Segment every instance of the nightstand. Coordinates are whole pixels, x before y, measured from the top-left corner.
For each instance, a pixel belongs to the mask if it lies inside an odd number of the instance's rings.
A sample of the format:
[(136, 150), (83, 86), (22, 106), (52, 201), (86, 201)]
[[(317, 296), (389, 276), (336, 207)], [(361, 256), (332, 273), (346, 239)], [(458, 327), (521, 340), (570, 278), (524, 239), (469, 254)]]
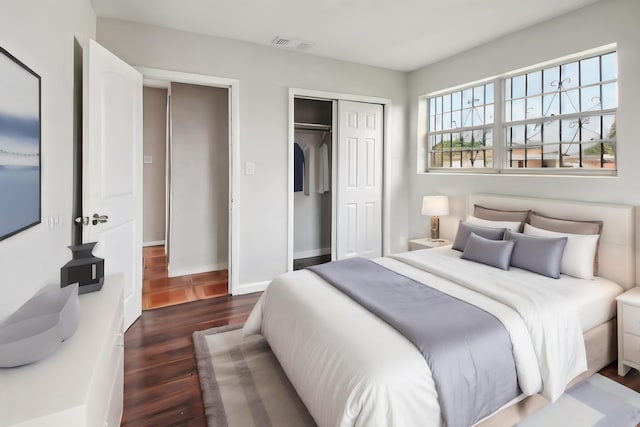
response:
[(617, 297), (617, 316), (618, 338), (618, 375), (622, 376), (626, 375), (631, 368), (640, 369), (640, 287), (635, 287)]
[(451, 241), (443, 239), (435, 240), (435, 241), (428, 238), (420, 238), (418, 239), (414, 239), (409, 241), (409, 251), (417, 250), (422, 249), (428, 249), (451, 244)]

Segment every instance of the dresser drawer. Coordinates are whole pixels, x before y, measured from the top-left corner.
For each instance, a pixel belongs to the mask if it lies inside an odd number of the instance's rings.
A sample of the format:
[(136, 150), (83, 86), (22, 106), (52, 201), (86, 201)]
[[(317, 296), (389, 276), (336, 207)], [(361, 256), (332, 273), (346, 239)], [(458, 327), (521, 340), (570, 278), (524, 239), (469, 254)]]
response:
[(623, 360), (634, 363), (640, 365), (640, 337), (628, 333), (624, 333), (623, 346)]
[(632, 306), (624, 303), (623, 308), (623, 331), (634, 334), (640, 336), (640, 307)]

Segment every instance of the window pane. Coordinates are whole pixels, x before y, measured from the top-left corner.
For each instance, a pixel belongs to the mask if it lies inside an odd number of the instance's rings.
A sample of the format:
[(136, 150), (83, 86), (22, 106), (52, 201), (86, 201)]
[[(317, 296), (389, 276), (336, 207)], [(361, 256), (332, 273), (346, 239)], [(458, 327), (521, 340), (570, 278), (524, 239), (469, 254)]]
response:
[(554, 143), (560, 141), (559, 137), (560, 125), (559, 121), (556, 120), (552, 121), (543, 123), (542, 135), (542, 139), (545, 145), (548, 143)]
[(588, 111), (597, 110), (601, 109), (600, 96), (600, 86), (592, 86), (590, 87), (580, 89), (581, 97), (581, 111)]
[(512, 120), (512, 102), (510, 101), (506, 101), (505, 104), (505, 121), (509, 122), (510, 121)]
[(474, 107), (473, 110), (473, 120), (472, 122), (474, 126), (484, 125), (485, 124), (484, 119), (484, 109), (481, 105), (480, 107)]
[(461, 121), (461, 111), (459, 110), (452, 112), (452, 128), (456, 128), (461, 127), (462, 122)]
[(525, 77), (524, 75), (520, 75), (512, 78), (512, 98), (517, 98), (526, 96), (525, 95)]
[(468, 127), (472, 125), (472, 110), (471, 108), (467, 108), (462, 111), (462, 127)]
[(450, 112), (448, 113), (444, 113), (443, 116), (443, 130), (447, 130), (451, 129), (451, 114)]
[(465, 89), (462, 93), (462, 107), (464, 108), (468, 108), (472, 106), (473, 96), (473, 92), (471, 88), (467, 89)]
[(593, 116), (582, 119), (581, 141), (598, 141), (602, 140), (601, 127), (601, 116)]
[(600, 81), (599, 57), (595, 57), (580, 61), (580, 83), (582, 86), (591, 84), (596, 83)]
[(559, 110), (560, 103), (559, 102), (560, 98), (557, 93), (552, 93), (554, 94), (544, 95), (543, 116), (548, 117), (558, 115), (560, 111)]
[(542, 142), (541, 131), (540, 125), (538, 124), (530, 124), (526, 125), (526, 139), (527, 143), (529, 143), (538, 144)]
[(617, 83), (611, 83), (602, 85), (602, 108), (604, 109), (617, 108)]
[(485, 123), (488, 124), (492, 124), (494, 121), (494, 105), (492, 104), (487, 104), (485, 108)]
[(429, 131), (434, 131), (435, 129), (435, 116), (430, 116), (429, 121)]
[(443, 96), (443, 112), (447, 112), (451, 111), (451, 95), (449, 94)]
[(535, 96), (526, 100), (526, 118), (537, 118), (542, 116), (542, 96)]
[(578, 130), (578, 121), (574, 119), (575, 120), (562, 120), (561, 127), (561, 141), (565, 142), (569, 142), (577, 140)]
[(574, 90), (568, 91), (561, 93), (561, 114), (567, 114), (579, 112), (578, 105), (579, 105), (578, 94), (578, 89)]
[(536, 95), (541, 93), (542, 87), (542, 72), (540, 71), (527, 74), (527, 96)]
[(435, 130), (438, 131), (442, 130), (442, 116), (441, 114), (437, 114), (435, 119), (436, 121), (435, 126)]
[(494, 102), (494, 83), (490, 83), (485, 86), (485, 101), (488, 105), (489, 104)]
[(579, 82), (578, 66), (578, 62), (572, 62), (572, 63), (561, 65), (561, 78), (562, 88), (566, 89), (578, 86)]
[(616, 139), (616, 134), (615, 115), (604, 115), (603, 118), (603, 138), (607, 140), (615, 143)]
[(507, 78), (504, 82), (504, 98), (507, 100), (512, 98), (511, 93), (511, 84), (512, 86), (511, 78)]
[(559, 74), (559, 67), (554, 67), (547, 69), (543, 70), (543, 78), (544, 82), (543, 88), (545, 93), (555, 92), (558, 90)]
[(614, 52), (609, 54), (601, 56), (602, 76), (602, 80), (604, 81), (617, 79), (617, 64), (616, 53)]
[(524, 144), (525, 140), (524, 138), (525, 136), (525, 126), (523, 125), (517, 125), (519, 126), (514, 126), (510, 128), (510, 137), (509, 142), (513, 144)]
[(515, 121), (524, 120), (525, 118), (525, 100), (523, 99), (520, 99), (512, 101), (512, 120)]
[(461, 98), (462, 92), (458, 91), (451, 94), (452, 102), (452, 110), (460, 110), (461, 108)]
[(484, 85), (480, 86), (473, 89), (473, 95), (474, 99), (473, 101), (473, 105), (476, 106), (484, 104)]
[(442, 105), (442, 97), (436, 97), (436, 114), (440, 114), (443, 112)]
[(484, 134), (484, 138), (485, 146), (490, 147), (488, 146), (493, 146), (493, 131), (490, 129), (486, 129)]

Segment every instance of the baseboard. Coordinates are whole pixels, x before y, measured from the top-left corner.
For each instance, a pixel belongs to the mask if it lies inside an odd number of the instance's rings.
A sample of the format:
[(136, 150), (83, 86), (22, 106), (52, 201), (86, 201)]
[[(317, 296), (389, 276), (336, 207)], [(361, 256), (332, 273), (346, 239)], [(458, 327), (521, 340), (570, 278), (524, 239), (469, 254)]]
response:
[(264, 291), (271, 281), (264, 281), (260, 282), (240, 284), (237, 289), (233, 290), (233, 295), (242, 295), (251, 293), (260, 292)]
[(165, 245), (165, 240), (160, 240), (162, 241), (155, 241), (143, 242), (143, 245), (141, 246), (145, 247), (156, 246)]
[(321, 248), (319, 249), (315, 249), (303, 251), (294, 252), (293, 258), (296, 259), (306, 258), (331, 254), (331, 248)]
[(227, 269), (228, 269), (228, 263), (219, 263), (217, 264), (201, 266), (186, 268), (172, 268), (170, 264), (168, 267), (168, 277), (175, 277), (196, 274)]

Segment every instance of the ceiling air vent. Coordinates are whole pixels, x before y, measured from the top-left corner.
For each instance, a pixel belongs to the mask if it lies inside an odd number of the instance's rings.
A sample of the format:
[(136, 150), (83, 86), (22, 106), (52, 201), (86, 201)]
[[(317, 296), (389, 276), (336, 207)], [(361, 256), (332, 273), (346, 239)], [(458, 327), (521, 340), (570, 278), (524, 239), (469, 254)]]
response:
[(290, 49), (305, 50), (311, 47), (312, 43), (300, 40), (298, 40), (286, 37), (282, 37), (278, 36), (272, 41), (272, 45), (278, 47)]

